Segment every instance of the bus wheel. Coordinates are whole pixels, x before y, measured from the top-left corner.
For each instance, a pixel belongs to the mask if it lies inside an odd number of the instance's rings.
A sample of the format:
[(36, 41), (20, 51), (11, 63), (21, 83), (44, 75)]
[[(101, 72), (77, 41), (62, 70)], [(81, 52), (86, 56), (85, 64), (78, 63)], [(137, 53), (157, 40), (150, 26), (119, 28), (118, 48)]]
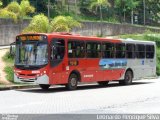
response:
[(44, 90), (48, 90), (50, 86), (51, 85), (42, 84), (38, 85)]
[(69, 90), (75, 90), (77, 88), (78, 80), (78, 76), (77, 75), (73, 73), (73, 74), (70, 75), (68, 82), (66, 85), (66, 88)]
[(107, 86), (109, 82), (110, 81), (101, 81), (97, 83), (101, 86)]
[(132, 82), (133, 76), (131, 71), (127, 71), (125, 74), (124, 80), (119, 81), (119, 83), (124, 85), (128, 85), (132, 84)]

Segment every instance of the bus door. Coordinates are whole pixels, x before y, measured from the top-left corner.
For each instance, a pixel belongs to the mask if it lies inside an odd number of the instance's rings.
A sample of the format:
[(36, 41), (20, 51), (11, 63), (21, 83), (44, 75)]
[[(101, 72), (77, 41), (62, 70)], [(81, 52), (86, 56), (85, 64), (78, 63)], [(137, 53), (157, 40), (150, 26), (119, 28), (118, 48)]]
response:
[(51, 60), (50, 64), (51, 64), (50, 76), (52, 83), (63, 83), (65, 79), (64, 79), (65, 77), (63, 73), (65, 72), (65, 64), (66, 64), (64, 59), (65, 53), (65, 43), (64, 39), (58, 38), (53, 38), (51, 42), (51, 56), (50, 60)]

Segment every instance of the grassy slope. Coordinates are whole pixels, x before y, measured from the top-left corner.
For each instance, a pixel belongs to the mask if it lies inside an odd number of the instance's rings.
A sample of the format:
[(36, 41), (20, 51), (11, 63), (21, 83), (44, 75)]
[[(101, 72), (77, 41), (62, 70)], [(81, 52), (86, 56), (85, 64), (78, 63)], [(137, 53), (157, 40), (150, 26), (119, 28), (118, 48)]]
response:
[(5, 73), (6, 71), (7, 77), (6, 75), (7, 80), (11, 81), (12, 83), (14, 79), (14, 73), (13, 68), (14, 58), (11, 56), (10, 55), (8, 51), (3, 57), (4, 58), (2, 58), (5, 63), (6, 63), (6, 67), (4, 69)]

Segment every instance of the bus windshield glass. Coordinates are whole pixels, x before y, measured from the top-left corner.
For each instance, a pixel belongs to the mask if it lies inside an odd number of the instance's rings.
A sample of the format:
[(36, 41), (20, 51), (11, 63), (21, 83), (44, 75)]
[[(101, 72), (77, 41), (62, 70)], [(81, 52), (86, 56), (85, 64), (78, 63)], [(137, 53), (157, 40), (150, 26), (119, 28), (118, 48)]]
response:
[(37, 66), (46, 65), (48, 62), (48, 46), (47, 41), (40, 41), (36, 40), (38, 41), (32, 40), (33, 41), (29, 40), (25, 41), (18, 40), (16, 43), (16, 56), (15, 63), (16, 65), (25, 66)]

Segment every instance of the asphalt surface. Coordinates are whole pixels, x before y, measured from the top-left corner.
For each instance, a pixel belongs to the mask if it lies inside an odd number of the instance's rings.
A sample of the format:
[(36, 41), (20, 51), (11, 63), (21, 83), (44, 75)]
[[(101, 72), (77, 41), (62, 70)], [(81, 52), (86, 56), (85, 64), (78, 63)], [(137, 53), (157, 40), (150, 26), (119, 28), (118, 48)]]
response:
[(68, 91), (63, 87), (55, 86), (51, 88), (47, 91), (44, 91), (39, 88), (32, 88), (26, 89), (12, 90), (0, 91), (0, 113), (19, 114), (51, 114), (49, 113), (55, 114), (59, 113), (68, 114), (73, 114), (71, 113), (78, 114), (84, 114), (82, 113), (89, 114), (114, 113), (143, 113), (147, 113), (151, 114), (160, 113), (160, 79), (150, 79), (146, 80), (140, 80), (133, 83), (133, 85), (127, 86), (121, 86), (117, 83), (111, 83), (106, 87), (101, 87), (96, 84), (87, 85), (83, 85), (79, 86), (77, 90), (73, 91)]

